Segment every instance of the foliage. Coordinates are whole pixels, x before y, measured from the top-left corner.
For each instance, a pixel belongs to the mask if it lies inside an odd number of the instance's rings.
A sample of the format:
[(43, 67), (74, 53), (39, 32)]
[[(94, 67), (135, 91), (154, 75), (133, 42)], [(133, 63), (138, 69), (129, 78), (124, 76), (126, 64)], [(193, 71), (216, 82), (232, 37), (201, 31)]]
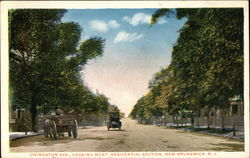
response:
[(96, 95), (91, 92), (86, 85), (84, 85), (79, 72), (88, 61), (103, 54), (104, 40), (98, 37), (94, 37), (81, 42), (80, 43), (81, 32), (81, 28), (77, 23), (71, 22), (61, 22), (62, 17), (66, 11), (65, 10), (49, 9), (19, 9), (9, 11), (10, 29), (10, 48), (9, 52), (10, 58), (10, 85), (13, 92), (12, 102), (14, 108), (22, 108), (31, 109), (33, 124), (32, 130), (36, 131), (36, 120), (37, 114), (41, 112), (46, 113), (57, 108), (72, 109), (79, 112), (83, 110), (90, 113), (106, 112), (109, 105), (108, 99), (103, 95)]
[[(171, 63), (168, 67), (156, 73), (154, 79), (149, 82), (149, 86), (151, 95), (147, 95), (140, 99), (135, 106), (131, 114), (134, 118), (139, 117), (145, 117), (144, 113), (151, 112), (153, 107), (158, 106), (166, 108), (161, 108), (162, 112), (166, 112), (172, 115), (180, 113), (191, 112), (198, 114), (201, 108), (206, 108), (209, 112), (212, 108), (219, 109), (226, 109), (229, 105), (229, 99), (237, 95), (243, 96), (243, 9), (237, 8), (232, 8), (228, 9), (224, 8), (188, 9), (176, 9), (175, 15), (177, 19), (187, 18), (186, 22), (179, 32), (179, 36), (176, 43), (173, 48)], [(174, 11), (170, 9), (160, 9), (153, 14), (151, 23), (155, 24), (159, 18), (166, 15), (169, 17), (169, 13)], [(144, 101), (150, 99), (155, 101), (148, 104)]]

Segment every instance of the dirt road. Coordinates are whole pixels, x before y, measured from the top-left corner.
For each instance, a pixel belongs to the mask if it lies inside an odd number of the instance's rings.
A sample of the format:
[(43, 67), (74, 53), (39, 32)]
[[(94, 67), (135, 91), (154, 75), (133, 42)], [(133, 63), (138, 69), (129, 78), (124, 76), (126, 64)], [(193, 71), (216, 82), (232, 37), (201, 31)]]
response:
[(158, 127), (151, 125), (142, 125), (133, 120), (127, 118), (122, 120), (123, 125), (121, 131), (114, 129), (108, 132), (105, 126), (86, 128), (88, 129), (79, 129), (79, 134), (77, 139), (65, 137), (57, 140), (51, 140), (42, 136), (37, 136), (16, 140), (10, 143), (11, 149), (10, 147), (11, 152), (41, 152), (45, 151), (52, 152), (62, 152), (66, 151), (77, 152), (90, 152), (94, 151), (99, 152), (106, 152), (151, 151), (244, 151), (244, 142), (213, 136), (209, 136), (204, 134), (200, 134), (192, 132), (188, 132), (180, 130), (163, 128), (164, 127)]

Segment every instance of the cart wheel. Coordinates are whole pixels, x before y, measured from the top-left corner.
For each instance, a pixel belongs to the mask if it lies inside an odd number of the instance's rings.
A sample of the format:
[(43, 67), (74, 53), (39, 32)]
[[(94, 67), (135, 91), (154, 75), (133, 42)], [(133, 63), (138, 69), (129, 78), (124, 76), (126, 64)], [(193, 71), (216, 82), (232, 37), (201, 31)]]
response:
[(52, 127), (53, 131), (52, 131), (54, 139), (56, 140), (58, 138), (57, 133), (57, 129), (55, 121), (53, 121)]
[(73, 134), (74, 138), (77, 138), (78, 132), (78, 124), (76, 120), (75, 121), (75, 126), (73, 130)]

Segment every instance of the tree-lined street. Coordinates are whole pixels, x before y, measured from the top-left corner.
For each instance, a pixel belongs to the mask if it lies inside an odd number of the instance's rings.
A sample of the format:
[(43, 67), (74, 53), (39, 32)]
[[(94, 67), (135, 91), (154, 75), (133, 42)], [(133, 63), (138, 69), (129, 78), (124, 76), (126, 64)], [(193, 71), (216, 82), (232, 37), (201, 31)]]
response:
[[(243, 27), (244, 19), (243, 8), (153, 8), (149, 9), (9, 9), (9, 86), (10, 132), (35, 132), (44, 130), (45, 136), (53, 138), (52, 140), (41, 135), (10, 141), (11, 152), (75, 152), (84, 152), (173, 151), (244, 151), (244, 141), (181, 130), (178, 126), (200, 130), (210, 130), (215, 133), (241, 135), (244, 140), (244, 119), (243, 76), (244, 54)], [(121, 125), (120, 119), (122, 119), (122, 130), (107, 130), (106, 122), (110, 129), (114, 127), (119, 129)], [(175, 129), (166, 127), (168, 123), (177, 126)], [(68, 133), (76, 138), (68, 138)], [(80, 128), (77, 133), (78, 126), (87, 128)]]
[(51, 140), (46, 138), (42, 135), (33, 137), (16, 140), (11, 142), (10, 147), (11, 152), (73, 152), (128, 152), (151, 151), (244, 151), (244, 142), (236, 140), (228, 139), (222, 137), (212, 136), (192, 132), (188, 132), (181, 130), (164, 128), (151, 125), (143, 125), (139, 124), (134, 120), (128, 119), (130, 118), (122, 119), (123, 126), (121, 131), (114, 129), (108, 132), (106, 126), (89, 127), (86, 129), (79, 129), (79, 135), (77, 139), (69, 138), (66, 136), (57, 140)]

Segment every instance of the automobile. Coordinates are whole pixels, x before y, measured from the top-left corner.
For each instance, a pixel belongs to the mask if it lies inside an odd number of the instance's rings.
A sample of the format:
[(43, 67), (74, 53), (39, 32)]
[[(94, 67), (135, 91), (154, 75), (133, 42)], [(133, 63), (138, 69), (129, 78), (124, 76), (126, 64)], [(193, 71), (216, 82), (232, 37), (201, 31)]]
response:
[(109, 132), (110, 128), (119, 128), (119, 130), (121, 130), (122, 122), (121, 124), (120, 117), (120, 113), (118, 112), (109, 112), (108, 115), (107, 128)]

